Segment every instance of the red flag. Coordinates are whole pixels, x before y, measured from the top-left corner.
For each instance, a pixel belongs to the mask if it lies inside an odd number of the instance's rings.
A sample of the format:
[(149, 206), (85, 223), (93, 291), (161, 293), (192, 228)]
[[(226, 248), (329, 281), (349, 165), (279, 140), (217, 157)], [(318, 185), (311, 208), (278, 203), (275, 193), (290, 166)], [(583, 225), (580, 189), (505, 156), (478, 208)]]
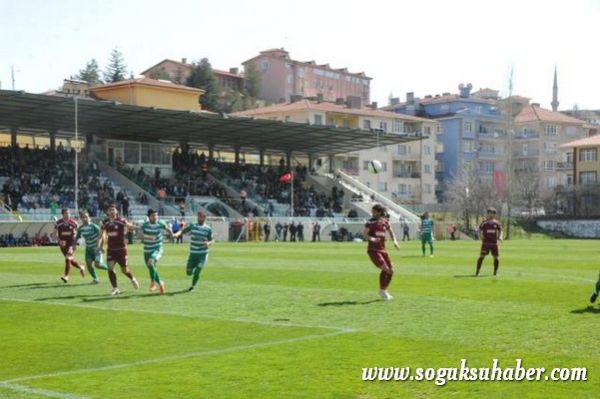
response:
[(290, 183), (292, 180), (292, 173), (290, 172), (288, 172), (279, 177), (279, 181), (283, 183)]

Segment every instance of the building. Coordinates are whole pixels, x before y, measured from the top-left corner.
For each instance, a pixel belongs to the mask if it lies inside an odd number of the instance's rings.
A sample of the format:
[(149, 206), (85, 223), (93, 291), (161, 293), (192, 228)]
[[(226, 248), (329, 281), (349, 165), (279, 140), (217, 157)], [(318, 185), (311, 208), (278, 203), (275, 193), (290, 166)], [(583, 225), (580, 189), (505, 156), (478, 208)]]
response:
[(350, 96), (358, 97), (362, 99), (363, 104), (368, 104), (370, 100), (370, 82), (372, 78), (368, 77), (364, 72), (354, 73), (349, 72), (347, 68), (332, 68), (327, 64), (318, 64), (314, 61), (299, 61), (291, 59), (289, 53), (283, 49), (272, 49), (263, 51), (258, 55), (242, 63), (246, 70), (251, 64), (260, 74), (261, 78), (260, 97), (264, 100), (271, 102), (289, 102), (294, 95), (306, 98), (319, 97), (326, 101), (334, 102), (339, 98), (345, 99)]
[(569, 153), (572, 160), (571, 171), (573, 177), (570, 181), (571, 184), (559, 192), (559, 198), (563, 204), (563, 208), (567, 213), (575, 215), (600, 215), (600, 186), (598, 178), (600, 175), (600, 160), (598, 156), (600, 149), (600, 135), (596, 135), (569, 142), (560, 146), (562, 149)]
[(505, 129), (498, 102), (498, 92), (490, 89), (482, 89), (471, 95), (472, 84), (460, 84), (458, 94), (444, 93), (440, 95), (428, 95), (422, 99), (415, 97), (413, 92), (407, 93), (406, 101), (402, 103), (397, 99), (392, 99), (391, 105), (381, 108), (392, 112), (436, 120), (438, 130), (435, 136), (438, 142), (437, 147), (444, 150), (436, 153), (436, 177), (439, 183), (436, 189), (437, 200), (442, 201), (446, 187), (458, 172), (471, 165), (478, 168), (482, 177), (491, 181), (498, 187), (502, 187), (506, 182), (505, 171), (503, 140)]
[[(159, 78), (163, 79), (168, 76), (171, 81), (175, 83), (184, 85), (187, 79), (190, 75), (194, 65), (188, 62), (185, 57), (180, 61), (165, 59), (144, 71), (140, 74), (150, 78)], [(242, 92), (244, 85), (244, 78), (239, 72), (238, 68), (232, 68), (228, 71), (225, 71), (213, 68), (213, 72), (222, 89), (232, 89)]]
[[(437, 123), (431, 120), (379, 110), (375, 106), (363, 107), (359, 98), (350, 98), (346, 101), (339, 100), (335, 103), (294, 98), (297, 101), (249, 110), (233, 114), (235, 116), (252, 116), (258, 118), (336, 127), (350, 129), (359, 129), (371, 132), (375, 131), (382, 135), (393, 133), (424, 137), (424, 139), (391, 146), (378, 146), (377, 139), (373, 139), (373, 149), (356, 152), (333, 155), (333, 168), (343, 170), (350, 175), (357, 176), (360, 181), (390, 198), (402, 204), (431, 204), (436, 202), (435, 193), (435, 164), (436, 142), (435, 135)], [(375, 176), (367, 171), (368, 161), (378, 159), (383, 164), (383, 171)]]
[(568, 186), (574, 181), (573, 166), (573, 160), (570, 153), (560, 150), (561, 145), (587, 136), (588, 130), (585, 121), (574, 118), (559, 112), (542, 108), (539, 104), (510, 97), (513, 108), (518, 111), (514, 117), (513, 159), (516, 170), (529, 170), (538, 171), (542, 190), (552, 190), (559, 186)]

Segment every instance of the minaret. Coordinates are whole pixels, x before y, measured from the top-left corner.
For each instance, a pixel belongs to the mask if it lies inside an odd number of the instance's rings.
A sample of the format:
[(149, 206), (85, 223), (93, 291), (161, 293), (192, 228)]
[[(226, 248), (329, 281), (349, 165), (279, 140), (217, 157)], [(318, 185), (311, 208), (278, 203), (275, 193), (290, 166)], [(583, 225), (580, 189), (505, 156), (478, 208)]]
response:
[(552, 109), (554, 112), (558, 111), (559, 102), (558, 99), (558, 93), (557, 74), (557, 70), (555, 65), (554, 79), (553, 90), (553, 99), (551, 103)]

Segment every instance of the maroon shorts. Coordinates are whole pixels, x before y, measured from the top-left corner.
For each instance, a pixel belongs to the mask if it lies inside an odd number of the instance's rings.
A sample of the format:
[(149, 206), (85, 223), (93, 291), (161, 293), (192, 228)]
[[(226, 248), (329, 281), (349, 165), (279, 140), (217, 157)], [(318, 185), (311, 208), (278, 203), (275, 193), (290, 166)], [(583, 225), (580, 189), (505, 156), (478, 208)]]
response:
[(65, 258), (70, 259), (72, 259), (75, 251), (75, 248), (73, 244), (66, 244), (65, 246), (61, 246), (60, 249)]
[(388, 253), (384, 251), (369, 251), (367, 252), (372, 262), (375, 266), (379, 268), (386, 267), (390, 269), (394, 268), (393, 267)]
[(123, 267), (127, 267), (128, 266), (127, 261), (128, 257), (127, 256), (127, 251), (126, 247), (121, 249), (114, 250), (108, 249), (107, 252), (107, 262), (112, 262), (117, 263), (121, 266)]
[(499, 253), (498, 244), (489, 244), (483, 243), (481, 247), (481, 255), (488, 255), (491, 251), (492, 256), (497, 257), (499, 256)]

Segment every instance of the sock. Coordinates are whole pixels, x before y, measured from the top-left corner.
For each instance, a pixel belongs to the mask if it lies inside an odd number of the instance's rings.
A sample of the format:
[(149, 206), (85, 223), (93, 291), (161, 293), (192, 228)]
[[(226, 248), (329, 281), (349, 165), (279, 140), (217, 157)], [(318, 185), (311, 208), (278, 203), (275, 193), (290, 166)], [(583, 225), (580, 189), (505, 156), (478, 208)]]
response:
[(155, 268), (152, 266), (147, 266), (151, 282), (155, 282), (156, 281), (155, 274)]
[(71, 264), (70, 260), (65, 259), (65, 263), (64, 276), (67, 277), (68, 277), (70, 269), (70, 264)]
[(499, 259), (494, 259), (494, 275), (496, 275), (499, 267)]
[(202, 270), (202, 268), (198, 267), (194, 269), (192, 281), (192, 286), (195, 286), (197, 283), (200, 277), (200, 273)]
[(96, 263), (95, 266), (96, 268), (105, 270), (109, 270), (107, 264), (105, 263)]
[(432, 243), (431, 242), (429, 243), (430, 249), (430, 254), (433, 255), (434, 253), (434, 248)]
[(159, 276), (158, 270), (155, 265), (154, 270), (155, 280), (154, 280), (157, 284), (161, 284), (161, 280)]
[(598, 280), (598, 282), (596, 284), (595, 289), (595, 293), (598, 295), (600, 295), (600, 280)]
[(117, 287), (117, 276), (113, 269), (112, 271), (109, 268), (108, 273), (109, 279), (112, 287), (115, 288)]
[(477, 263), (476, 275), (479, 275), (480, 270), (482, 265), (482, 263), (484, 259), (485, 258), (482, 257), (478, 258)]
[(392, 279), (393, 275), (393, 271), (390, 271), (389, 273), (382, 270), (380, 273), (379, 279), (380, 285), (380, 289), (385, 290), (387, 289)]
[(97, 275), (95, 270), (93, 266), (92, 267), (91, 265), (87, 267), (88, 272), (89, 272), (93, 279), (97, 279)]
[(425, 256), (425, 251), (426, 253), (425, 246), (425, 242), (422, 242), (422, 255)]

